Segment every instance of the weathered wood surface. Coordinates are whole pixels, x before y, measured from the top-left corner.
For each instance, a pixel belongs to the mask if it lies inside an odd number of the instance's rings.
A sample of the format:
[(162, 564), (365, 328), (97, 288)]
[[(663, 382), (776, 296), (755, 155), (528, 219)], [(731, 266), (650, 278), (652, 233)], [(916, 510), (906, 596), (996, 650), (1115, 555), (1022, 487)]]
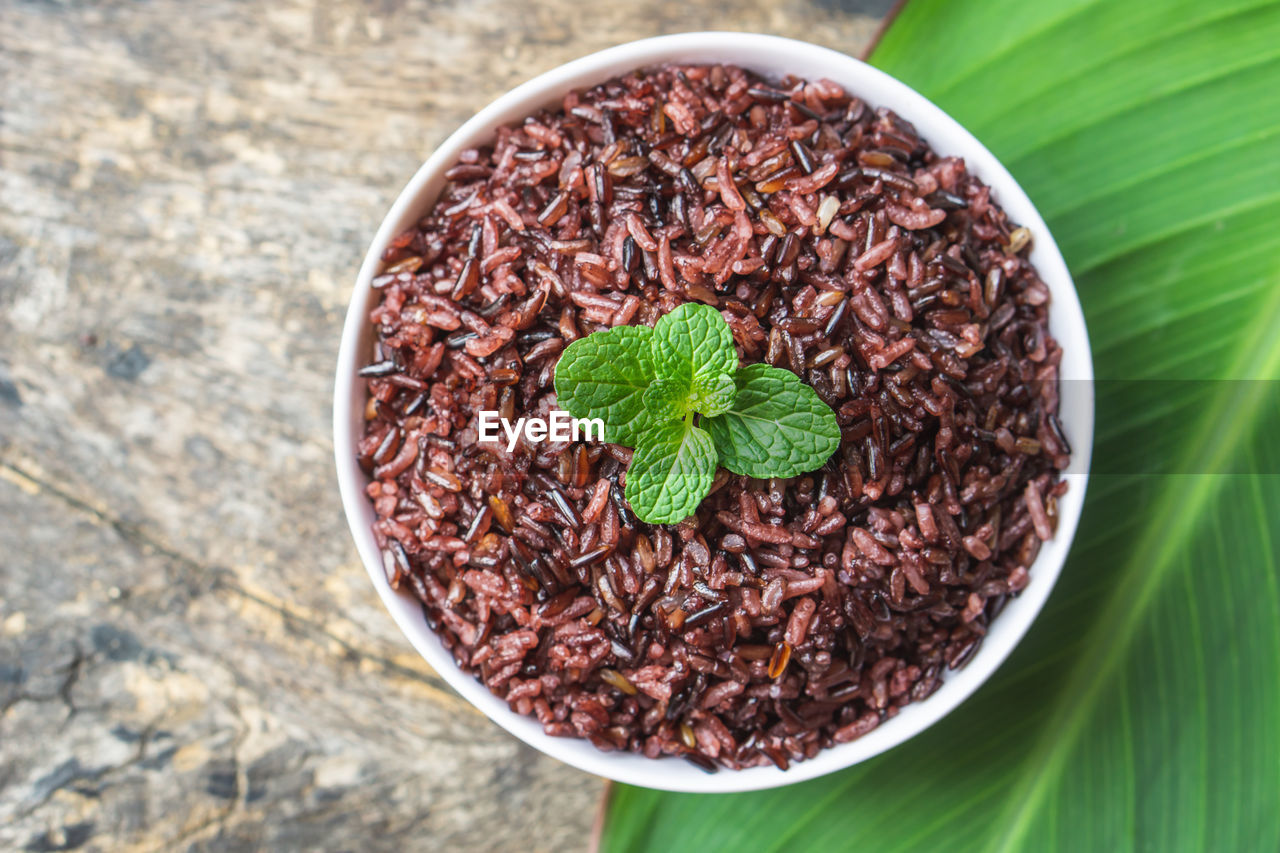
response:
[(854, 53), (865, 44), (886, 4), (753, 0), (695, 4), (658, 0), (582, 6), (572, 0), (201, 2), (8, 2), (0, 7), (0, 850), (339, 849), (575, 850), (585, 847), (603, 783), (525, 748), (458, 699), (408, 646), (376, 600), (346, 533), (330, 461), (330, 385), (339, 329), (353, 274), (381, 215), (423, 157), (469, 114), (511, 85), (570, 58), (629, 38), (688, 29), (731, 28), (797, 35)]

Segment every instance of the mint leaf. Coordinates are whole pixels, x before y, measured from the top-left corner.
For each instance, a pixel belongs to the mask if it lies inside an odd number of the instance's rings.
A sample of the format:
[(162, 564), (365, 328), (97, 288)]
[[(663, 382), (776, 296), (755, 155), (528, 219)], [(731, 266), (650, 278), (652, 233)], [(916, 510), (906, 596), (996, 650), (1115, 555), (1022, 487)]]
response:
[(680, 379), (660, 378), (652, 382), (643, 394), (643, 403), (655, 423), (680, 419), (689, 413), (689, 389)]
[(691, 421), (671, 421), (658, 425), (641, 437), (626, 475), (624, 495), (638, 518), (649, 523), (676, 523), (692, 515), (710, 490), (717, 464), (717, 452), (711, 437), (706, 431), (693, 425)]
[(656, 422), (678, 419), (693, 411), (706, 416), (714, 416), (729, 410), (736, 395), (736, 385), (731, 375), (721, 374), (713, 377), (700, 377), (691, 390), (681, 379), (660, 378), (655, 380), (644, 393), (644, 404)]
[(662, 317), (652, 329), (644, 326), (620, 327), (590, 334), (568, 346), (555, 368), (555, 388), (560, 406), (576, 418), (603, 418), (606, 441), (629, 445), (635, 449), (623, 494), (640, 520), (652, 523), (677, 523), (692, 514), (710, 490), (718, 463), (734, 473), (760, 478), (789, 477), (820, 467), (839, 446), (841, 434), (833, 411), (793, 373), (760, 363), (736, 370), (738, 359), (729, 325), (714, 308), (690, 302)]
[(732, 375), (721, 374), (713, 377), (701, 377), (696, 381), (688, 397), (688, 408), (708, 417), (722, 414), (731, 408), (737, 393), (737, 387)]
[(763, 364), (753, 364), (738, 370), (734, 378), (738, 393), (729, 411), (703, 421), (714, 442), (722, 466), (735, 473), (756, 478), (791, 477), (820, 467), (839, 446), (841, 435), (834, 413), (818, 396), (816, 392), (792, 372)]
[(659, 376), (684, 381), (686, 388), (693, 388), (697, 379), (732, 373), (739, 364), (730, 329), (720, 313), (710, 306), (696, 303), (686, 303), (659, 319), (655, 326), (651, 345), (656, 369)]
[(602, 418), (606, 424), (605, 441), (632, 446), (653, 424), (653, 418), (643, 405), (643, 393), (656, 376), (650, 346), (655, 330), (645, 326), (621, 326), (591, 334), (574, 342), (563, 352), (555, 369), (554, 382), (559, 406), (577, 418)]

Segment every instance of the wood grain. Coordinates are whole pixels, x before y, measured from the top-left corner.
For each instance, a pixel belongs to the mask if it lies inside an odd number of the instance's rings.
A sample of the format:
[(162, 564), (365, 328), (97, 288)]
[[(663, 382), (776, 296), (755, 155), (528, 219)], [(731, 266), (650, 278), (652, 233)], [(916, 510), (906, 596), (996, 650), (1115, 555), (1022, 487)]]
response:
[(355, 271), (381, 215), (423, 157), (465, 118), (508, 87), (568, 59), (622, 41), (664, 32), (713, 28), (777, 32), (858, 53), (888, 3), (764, 2), (591, 4), (592, 17), (571, 0), (203, 2), (7, 2), (0, 5), (0, 850), (342, 849), (583, 850), (602, 783), (523, 747), (453, 694), (403, 640), (373, 594), (345, 530), (330, 459), (330, 387), (340, 325)]

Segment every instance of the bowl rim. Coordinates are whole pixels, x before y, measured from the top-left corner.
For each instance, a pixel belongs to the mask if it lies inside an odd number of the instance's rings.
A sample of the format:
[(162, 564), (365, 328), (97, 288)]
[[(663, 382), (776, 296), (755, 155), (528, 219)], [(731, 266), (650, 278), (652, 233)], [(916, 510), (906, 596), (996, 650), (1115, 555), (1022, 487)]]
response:
[[(807, 42), (765, 34), (710, 31), (659, 36), (620, 44), (552, 68), (496, 98), (443, 141), (410, 179), (381, 223), (361, 265), (344, 322), (334, 387), (334, 454), (344, 512), (362, 562), (382, 602), (416, 650), (447, 683), (494, 722), (530, 746), (583, 771), (633, 785), (680, 792), (732, 792), (770, 788), (815, 778), (855, 764), (898, 746), (941, 719), (976, 691), (1012, 652), (1036, 618), (1057, 581), (1078, 526), (1086, 491), (1095, 424), (1092, 356), (1083, 312), (1070, 274), (1049, 229), (1024, 191), (999, 161), (957, 121), (907, 85), (854, 57)], [(359, 468), (354, 451), (367, 395), (356, 373), (368, 355), (371, 337), (368, 316), (375, 293), (370, 285), (386, 245), (436, 199), (445, 171), (462, 150), (492, 138), (494, 130), (561, 99), (564, 94), (634, 68), (669, 61), (733, 63), (766, 74), (793, 73), (804, 78), (829, 77), (874, 106), (887, 106), (915, 125), (936, 152), (961, 156), (1013, 219), (1030, 229), (1035, 238), (1030, 258), (1051, 291), (1050, 329), (1062, 345), (1062, 423), (1075, 452), (1064, 475), (1070, 487), (1059, 503), (1059, 528), (1031, 566), (1031, 584), (1005, 606), (977, 653), (962, 669), (945, 675), (942, 686), (926, 700), (911, 703), (864, 737), (828, 748), (785, 771), (769, 766), (708, 774), (684, 760), (669, 757), (650, 759), (631, 753), (603, 753), (584, 739), (547, 736), (536, 720), (517, 714), (472, 676), (462, 671), (426, 623), (419, 603), (409, 594), (391, 590), (371, 528), (372, 507), (363, 490), (369, 479)]]

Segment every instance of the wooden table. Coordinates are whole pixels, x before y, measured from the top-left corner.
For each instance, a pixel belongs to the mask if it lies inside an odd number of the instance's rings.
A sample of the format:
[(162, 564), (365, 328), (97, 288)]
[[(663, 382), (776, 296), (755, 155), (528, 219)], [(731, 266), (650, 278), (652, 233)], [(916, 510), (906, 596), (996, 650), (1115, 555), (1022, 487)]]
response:
[(590, 4), (592, 19), (573, 0), (416, 2), (167, 0), (69, 3), (10, 0), (0, 5), (0, 850), (341, 849), (584, 850), (603, 783), (526, 748), (460, 700), (406, 643), (380, 605), (354, 552), (336, 494), (330, 440), (331, 379), (340, 326), (356, 268), (384, 211), (426, 154), (472, 112), (512, 85), (578, 55), (641, 36), (692, 29), (728, 28), (794, 35), (855, 53), (865, 45), (887, 3), (787, 0)]

